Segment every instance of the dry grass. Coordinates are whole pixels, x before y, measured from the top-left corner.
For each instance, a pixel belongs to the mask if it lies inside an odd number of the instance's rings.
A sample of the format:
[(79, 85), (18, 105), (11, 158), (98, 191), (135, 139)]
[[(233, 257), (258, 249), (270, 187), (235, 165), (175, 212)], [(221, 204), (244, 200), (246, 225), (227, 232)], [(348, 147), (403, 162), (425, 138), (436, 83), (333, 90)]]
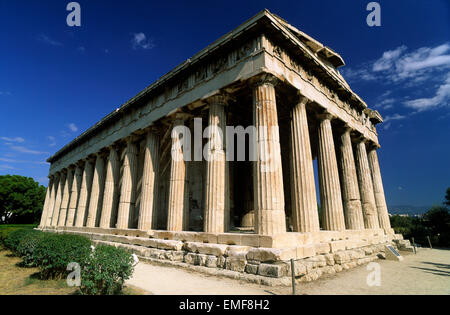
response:
[[(28, 268), (18, 267), (21, 260), (19, 257), (13, 257), (9, 251), (0, 249), (0, 295), (68, 295), (77, 294), (77, 288), (68, 287), (65, 280), (42, 280), (38, 278), (38, 268)], [(124, 294), (129, 295), (140, 295), (147, 294), (147, 292), (138, 288), (128, 286), (124, 288)]]

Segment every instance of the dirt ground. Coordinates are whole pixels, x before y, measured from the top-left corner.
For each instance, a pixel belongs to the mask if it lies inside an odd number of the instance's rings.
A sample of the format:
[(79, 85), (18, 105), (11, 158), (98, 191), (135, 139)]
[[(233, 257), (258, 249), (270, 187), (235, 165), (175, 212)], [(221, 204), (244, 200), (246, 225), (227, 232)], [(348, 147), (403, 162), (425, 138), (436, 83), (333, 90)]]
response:
[[(327, 294), (335, 295), (344, 294), (385, 294), (389, 295), (410, 294), (446, 295), (450, 294), (450, 250), (428, 249), (419, 249), (417, 254), (404, 255), (404, 261), (400, 262), (383, 260), (376, 260), (380, 268), (380, 285), (369, 286), (366, 279), (373, 274), (374, 269), (367, 270), (367, 265), (357, 267), (351, 270), (342, 272), (333, 276), (325, 277), (310, 283), (297, 283), (297, 294), (306, 294), (310, 295)], [(144, 263), (139, 263), (136, 267), (133, 277), (127, 283), (157, 295), (175, 294), (190, 295), (255, 295), (278, 294), (292, 294), (291, 287), (266, 287), (231, 279), (209, 276), (179, 268), (162, 266)]]

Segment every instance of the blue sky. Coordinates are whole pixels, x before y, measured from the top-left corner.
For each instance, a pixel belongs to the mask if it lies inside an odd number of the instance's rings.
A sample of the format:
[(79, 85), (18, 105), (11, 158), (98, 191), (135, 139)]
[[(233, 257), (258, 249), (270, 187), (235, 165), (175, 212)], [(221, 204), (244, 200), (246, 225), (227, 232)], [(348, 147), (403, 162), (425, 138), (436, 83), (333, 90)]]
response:
[(45, 161), (48, 157), (100, 119), (177, 65), (261, 10), (267, 8), (342, 55), (347, 65), (340, 69), (352, 87), (370, 107), (379, 110), (386, 122), (378, 127), (381, 148), (379, 154), (386, 195), (388, 204), (431, 205), (442, 201), (445, 190), (450, 184), (450, 4), (447, 0), (420, 1), (414, 0), (378, 1), (381, 6), (381, 27), (369, 27), (366, 23), (368, 1), (243, 1), (105, 1), (78, 1), (81, 6), (81, 27), (69, 27), (66, 23), (68, 1), (1, 0), (0, 5), (0, 34), (2, 41), (0, 56), (0, 174), (17, 174), (32, 177), (46, 185), (49, 165)]

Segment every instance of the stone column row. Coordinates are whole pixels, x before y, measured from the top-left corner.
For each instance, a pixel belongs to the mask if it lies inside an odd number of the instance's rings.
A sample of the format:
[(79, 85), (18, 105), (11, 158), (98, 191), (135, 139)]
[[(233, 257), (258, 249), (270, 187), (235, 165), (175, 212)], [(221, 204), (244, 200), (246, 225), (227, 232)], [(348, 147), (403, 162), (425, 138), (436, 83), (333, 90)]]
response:
[[(108, 157), (101, 153), (50, 177), (40, 226), (65, 226), (129, 229), (135, 211), (138, 161), (138, 144), (134, 135), (126, 139), (127, 144), (122, 167), (118, 147), (110, 146)], [(332, 120), (334, 116), (326, 112), (318, 116), (318, 172), (323, 229), (329, 230), (390, 228), (376, 148), (370, 146), (367, 151), (365, 139), (358, 139), (353, 147), (350, 128), (346, 127), (339, 135), (333, 136)], [(255, 129), (256, 160), (253, 164), (253, 177), (255, 212), (255, 230), (257, 234), (272, 235), (286, 232), (284, 191), (275, 85), (277, 80), (270, 76), (262, 76), (253, 85), (253, 118)], [(293, 226), (295, 232), (311, 232), (320, 231), (308, 120), (306, 110), (308, 102), (306, 97), (300, 95), (291, 110), (291, 132), (289, 153), (291, 174), (290, 180)], [(229, 224), (229, 177), (225, 151), (226, 103), (224, 95), (218, 94), (208, 99), (209, 106), (209, 139), (207, 151), (204, 232), (222, 233), (227, 231)], [(172, 133), (167, 229), (171, 231), (189, 230), (188, 165), (184, 158), (183, 131), (186, 114), (175, 114)], [(156, 229), (157, 214), (159, 158), (159, 139), (154, 130), (148, 129), (145, 136), (144, 162), (138, 228), (144, 230)], [(335, 139), (339, 140), (339, 146), (335, 147)]]
[[(131, 217), (134, 211), (136, 197), (138, 150), (135, 137), (126, 138), (127, 144), (123, 166), (123, 173), (121, 177), (120, 172), (121, 163), (117, 146), (108, 147), (109, 153), (107, 157), (104, 153), (99, 153), (80, 162), (76, 165), (63, 170), (50, 177), (41, 219), (40, 227), (72, 226), (79, 227), (93, 227), (126, 229), (130, 227)], [(159, 166), (159, 143), (158, 136), (152, 131), (148, 131), (146, 138), (142, 195), (138, 228), (145, 230), (155, 227), (157, 212), (156, 208), (157, 200), (157, 177)], [(118, 209), (115, 214), (112, 209)]]
[[(340, 230), (350, 229), (354, 230), (383, 228), (387, 233), (392, 233), (384, 193), (376, 150), (375, 146), (367, 146), (365, 138), (360, 137), (353, 146), (351, 135), (351, 129), (346, 125), (342, 132), (335, 130), (337, 137), (334, 137), (331, 122), (335, 117), (328, 112), (318, 115), (318, 164), (320, 199), (321, 203), (322, 226), (324, 230)], [(291, 178), (290, 177), (293, 227), (295, 232), (311, 232), (320, 230), (318, 216), (316, 196), (306, 107), (308, 100), (299, 93), (298, 100), (291, 109), (291, 135), (290, 156)], [(334, 139), (338, 139), (339, 146), (337, 148)]]

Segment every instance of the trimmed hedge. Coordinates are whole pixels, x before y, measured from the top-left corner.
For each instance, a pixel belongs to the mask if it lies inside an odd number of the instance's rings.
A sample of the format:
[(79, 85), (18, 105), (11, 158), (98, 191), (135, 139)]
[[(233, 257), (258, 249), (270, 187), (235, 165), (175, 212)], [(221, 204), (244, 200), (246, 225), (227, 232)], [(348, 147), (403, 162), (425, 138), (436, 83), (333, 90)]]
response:
[(47, 237), (47, 234), (39, 231), (35, 231), (38, 233), (29, 233), (24, 235), (16, 249), (15, 254), (23, 258), (22, 265), (28, 267), (36, 267), (38, 266), (35, 260), (34, 252), (39, 243)]
[(68, 263), (75, 262), (81, 266), (85, 264), (91, 251), (91, 243), (89, 239), (85, 237), (74, 235), (45, 233), (46, 235), (37, 243), (33, 253), (33, 263), (39, 267), (41, 277), (45, 279), (55, 279), (62, 278), (68, 274), (67, 269)]
[(79, 264), (81, 268), (81, 280), (80, 293), (90, 295), (102, 295), (121, 294), (124, 282), (131, 277), (134, 269), (132, 255), (125, 250), (106, 245), (99, 245), (93, 250), (91, 247), (91, 242), (88, 238), (81, 236), (66, 234), (57, 234), (22, 228), (9, 232), (4, 240), (5, 246), (9, 249), (16, 255), (22, 257), (24, 266), (37, 266), (40, 270), (40, 277), (43, 279), (61, 279), (68, 275), (67, 267), (71, 262), (75, 262)]
[(17, 250), (23, 238), (30, 236), (32, 237), (42, 232), (36, 230), (30, 229), (25, 229), (19, 228), (8, 233), (5, 240), (4, 241), (4, 245), (16, 255), (18, 255)]
[(5, 243), (6, 239), (10, 233), (11, 233), (18, 230), (32, 230), (32, 229), (37, 226), (33, 224), (4, 224), (0, 225), (0, 248), (5, 247), (6, 247)]
[(82, 294), (93, 295), (107, 295), (118, 294), (122, 292), (124, 282), (131, 277), (134, 268), (133, 265), (133, 259), (131, 254), (121, 249), (106, 245), (98, 245), (90, 256), (86, 264), (82, 267), (81, 274), (81, 284), (80, 291)]

